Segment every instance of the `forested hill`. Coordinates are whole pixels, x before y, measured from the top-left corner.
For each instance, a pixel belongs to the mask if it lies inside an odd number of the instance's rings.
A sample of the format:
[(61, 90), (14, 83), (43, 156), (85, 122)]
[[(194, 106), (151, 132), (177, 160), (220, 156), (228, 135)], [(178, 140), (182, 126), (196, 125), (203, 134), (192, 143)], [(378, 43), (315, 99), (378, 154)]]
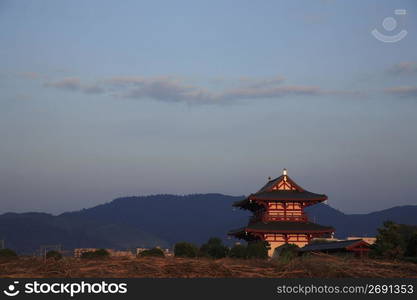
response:
[[(24, 253), (34, 252), (40, 245), (61, 244), (67, 249), (78, 247), (99, 247), (120, 248), (160, 246), (167, 247), (178, 241), (188, 241), (200, 244), (213, 236), (224, 238), (226, 242), (231, 242), (226, 235), (229, 230), (241, 227), (247, 223), (249, 214), (245, 211), (232, 208), (232, 203), (243, 198), (243, 196), (231, 196), (219, 194), (194, 194), (185, 196), (173, 195), (159, 195), (119, 198), (107, 203), (79, 211), (64, 213), (57, 216), (40, 213), (9, 213), (0, 215), (0, 239), (6, 240), (6, 246)], [(336, 230), (336, 236), (342, 238), (349, 235), (372, 236), (376, 234), (378, 228), (384, 221), (389, 220), (399, 223), (417, 225), (417, 206), (405, 206), (392, 208), (367, 214), (345, 214), (327, 205), (321, 204), (307, 208), (307, 212), (311, 221), (324, 225), (332, 225)]]

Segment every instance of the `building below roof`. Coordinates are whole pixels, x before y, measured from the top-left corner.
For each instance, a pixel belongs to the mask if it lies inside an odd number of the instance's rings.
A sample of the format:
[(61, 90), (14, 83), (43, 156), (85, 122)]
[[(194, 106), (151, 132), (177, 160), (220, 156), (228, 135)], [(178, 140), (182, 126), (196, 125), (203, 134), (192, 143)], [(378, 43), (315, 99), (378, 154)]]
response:
[(333, 236), (334, 228), (329, 226), (325, 226), (309, 222), (308, 216), (304, 210), (306, 207), (326, 201), (328, 197), (324, 194), (319, 194), (310, 192), (304, 189), (288, 176), (288, 171), (284, 169), (282, 175), (274, 179), (269, 178), (267, 183), (257, 192), (250, 195), (244, 199), (233, 203), (233, 206), (253, 212), (247, 226), (241, 228), (229, 231), (228, 235), (251, 242), (260, 241), (264, 241), (268, 243), (269, 247), (268, 255), (273, 256), (276, 248), (284, 244), (294, 244), (299, 247), (303, 247), (315, 238), (329, 238)]
[(298, 250), (301, 253), (313, 252), (336, 253), (352, 253), (356, 255), (361, 257), (368, 254), (370, 250), (370, 244), (361, 239), (357, 239), (355, 240), (348, 240), (332, 242), (316, 243), (309, 244)]
[(366, 237), (350, 236), (352, 237), (347, 237), (347, 240), (354, 240), (361, 239), (371, 245), (375, 243), (376, 241), (376, 237)]

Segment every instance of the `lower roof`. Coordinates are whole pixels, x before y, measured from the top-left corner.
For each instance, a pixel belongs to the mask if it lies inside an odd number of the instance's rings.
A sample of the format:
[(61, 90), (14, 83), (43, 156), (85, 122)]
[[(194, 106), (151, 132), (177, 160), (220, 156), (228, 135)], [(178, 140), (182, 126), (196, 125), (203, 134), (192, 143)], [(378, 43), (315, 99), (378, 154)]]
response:
[(361, 239), (356, 239), (358, 240), (349, 240), (333, 242), (317, 243), (310, 244), (298, 250), (301, 252), (314, 251), (321, 251), (332, 250), (345, 249), (354, 247), (358, 246), (362, 246), (368, 249), (370, 245)]
[(277, 232), (290, 233), (318, 232), (334, 232), (334, 228), (313, 223), (309, 222), (290, 222), (284, 221), (286, 222), (260, 222), (252, 223), (242, 228), (234, 230), (229, 231), (229, 234), (232, 235), (237, 234), (244, 231), (249, 232), (269, 232), (273, 233)]

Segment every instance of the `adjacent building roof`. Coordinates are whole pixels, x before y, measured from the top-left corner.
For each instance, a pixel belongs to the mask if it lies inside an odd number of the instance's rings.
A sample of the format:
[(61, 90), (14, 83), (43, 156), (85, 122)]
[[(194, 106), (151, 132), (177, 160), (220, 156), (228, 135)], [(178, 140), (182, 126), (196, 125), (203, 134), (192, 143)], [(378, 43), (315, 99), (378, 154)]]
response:
[(318, 251), (326, 251), (345, 250), (349, 250), (360, 246), (365, 248), (369, 248), (370, 244), (367, 243), (361, 239), (356, 239), (358, 240), (350, 240), (333, 242), (310, 244), (298, 250), (301, 252)]

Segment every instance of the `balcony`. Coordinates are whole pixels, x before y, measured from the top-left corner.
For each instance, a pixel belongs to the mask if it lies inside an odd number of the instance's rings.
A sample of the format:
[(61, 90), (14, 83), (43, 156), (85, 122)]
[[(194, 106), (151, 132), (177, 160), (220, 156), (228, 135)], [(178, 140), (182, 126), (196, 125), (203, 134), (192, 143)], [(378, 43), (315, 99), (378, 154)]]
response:
[(308, 220), (307, 216), (305, 215), (298, 215), (294, 216), (288, 215), (264, 215), (262, 219), (263, 222), (285, 221), (294, 222), (307, 222)]
[(308, 218), (306, 214), (298, 215), (284, 214), (272, 215), (265, 213), (255, 213), (250, 219), (250, 223), (261, 222), (276, 222), (280, 221), (280, 222), (284, 221), (291, 222), (308, 222)]

